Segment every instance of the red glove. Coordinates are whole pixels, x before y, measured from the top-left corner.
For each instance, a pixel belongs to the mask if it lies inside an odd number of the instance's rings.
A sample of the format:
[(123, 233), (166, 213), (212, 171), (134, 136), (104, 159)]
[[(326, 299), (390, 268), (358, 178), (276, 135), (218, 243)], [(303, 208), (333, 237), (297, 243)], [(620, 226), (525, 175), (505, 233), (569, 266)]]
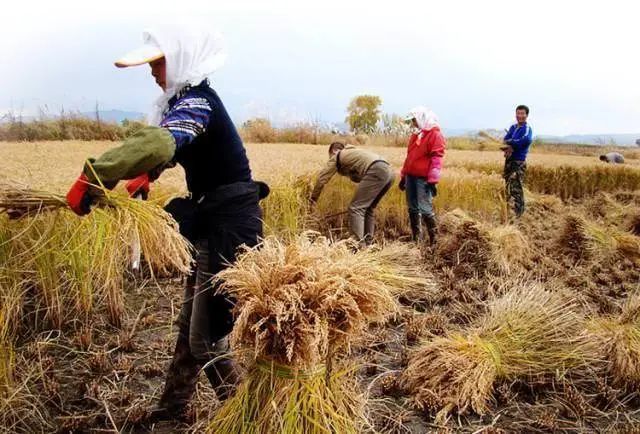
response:
[(71, 187), (66, 196), (67, 202), (69, 206), (74, 212), (80, 216), (87, 215), (90, 211), (90, 206), (92, 201), (92, 197), (88, 192), (90, 184), (88, 179), (84, 173), (82, 173)]
[(147, 199), (150, 189), (150, 185), (149, 174), (145, 173), (141, 175), (128, 181), (125, 186), (131, 198), (141, 193), (143, 199)]

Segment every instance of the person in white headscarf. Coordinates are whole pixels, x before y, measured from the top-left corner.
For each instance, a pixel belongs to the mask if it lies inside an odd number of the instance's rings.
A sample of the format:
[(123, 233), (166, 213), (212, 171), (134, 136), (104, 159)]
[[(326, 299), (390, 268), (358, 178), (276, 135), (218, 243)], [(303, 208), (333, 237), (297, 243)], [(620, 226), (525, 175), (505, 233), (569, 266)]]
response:
[(408, 145), (406, 158), (401, 171), (400, 189), (406, 191), (406, 196), (413, 239), (418, 242), (422, 240), (422, 222), (426, 227), (431, 245), (436, 242), (437, 230), (436, 220), (432, 202), (437, 193), (437, 184), (440, 179), (446, 144), (445, 139), (440, 129), (438, 118), (433, 111), (425, 107), (419, 106), (411, 110), (405, 120), (411, 123), (416, 131), (411, 135)]
[(188, 280), (178, 321), (179, 331), (174, 357), (169, 368), (164, 390), (153, 418), (180, 418), (194, 391), (199, 371), (205, 365), (204, 371), (220, 398), (225, 398), (231, 389), (228, 385), (236, 380), (233, 361), (220, 356), (227, 351), (225, 338), (232, 328), (231, 301), (216, 293), (210, 278), (233, 261), (240, 245), (255, 246), (262, 235), (262, 216), (258, 201), (269, 193), (266, 184), (253, 182), (248, 159), (241, 139), (219, 96), (210, 86), (208, 77), (224, 63), (225, 52), (220, 35), (203, 28), (160, 27), (143, 33), (144, 44), (116, 61), (116, 66), (123, 67), (150, 64), (152, 76), (163, 92), (154, 105), (150, 119), (151, 125), (125, 140), (122, 146), (112, 149), (95, 160), (89, 159), (82, 173), (67, 195), (69, 206), (80, 215), (87, 214), (97, 191), (91, 187), (99, 182), (111, 189), (121, 180), (129, 178), (126, 188), (132, 196), (148, 194), (150, 184), (166, 168), (179, 163), (184, 169), (190, 197), (172, 200), (166, 208), (178, 221), (181, 233), (196, 246), (196, 268)]

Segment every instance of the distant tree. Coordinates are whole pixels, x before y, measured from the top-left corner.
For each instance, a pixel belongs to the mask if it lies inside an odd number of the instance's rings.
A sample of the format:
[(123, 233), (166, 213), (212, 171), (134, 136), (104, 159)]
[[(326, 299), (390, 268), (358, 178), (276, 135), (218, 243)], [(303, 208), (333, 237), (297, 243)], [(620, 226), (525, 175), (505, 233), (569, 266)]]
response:
[(640, 146), (640, 139), (637, 139), (635, 143), (637, 146)]
[(348, 114), (345, 120), (349, 125), (352, 131), (359, 133), (372, 133), (376, 131), (378, 123), (380, 119), (380, 108), (382, 101), (380, 97), (372, 95), (359, 95), (352, 99), (347, 109)]

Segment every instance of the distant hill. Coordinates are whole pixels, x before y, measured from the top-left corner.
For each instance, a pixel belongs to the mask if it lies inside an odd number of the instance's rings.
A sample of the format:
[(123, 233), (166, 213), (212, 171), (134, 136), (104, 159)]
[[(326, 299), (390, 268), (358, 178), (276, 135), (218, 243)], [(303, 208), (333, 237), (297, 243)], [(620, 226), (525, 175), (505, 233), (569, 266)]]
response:
[(607, 134), (585, 135), (552, 136), (542, 135), (537, 138), (550, 142), (573, 143), (593, 145), (608, 145), (631, 146), (636, 146), (638, 140), (640, 140), (640, 133), (634, 133), (630, 134)]

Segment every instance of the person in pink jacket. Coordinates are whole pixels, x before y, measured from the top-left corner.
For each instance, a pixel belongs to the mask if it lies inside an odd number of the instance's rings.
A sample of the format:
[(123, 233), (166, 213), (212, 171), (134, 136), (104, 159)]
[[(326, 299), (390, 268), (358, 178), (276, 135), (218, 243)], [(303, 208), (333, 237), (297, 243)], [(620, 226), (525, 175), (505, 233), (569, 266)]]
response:
[(446, 144), (446, 141), (440, 129), (438, 118), (430, 109), (421, 106), (412, 109), (406, 119), (411, 122), (416, 130), (411, 136), (408, 145), (406, 158), (401, 172), (400, 189), (406, 191), (406, 195), (413, 239), (418, 242), (423, 238), (421, 224), (424, 223), (429, 236), (430, 245), (436, 244), (437, 226), (432, 200), (437, 194), (437, 185), (440, 179)]

